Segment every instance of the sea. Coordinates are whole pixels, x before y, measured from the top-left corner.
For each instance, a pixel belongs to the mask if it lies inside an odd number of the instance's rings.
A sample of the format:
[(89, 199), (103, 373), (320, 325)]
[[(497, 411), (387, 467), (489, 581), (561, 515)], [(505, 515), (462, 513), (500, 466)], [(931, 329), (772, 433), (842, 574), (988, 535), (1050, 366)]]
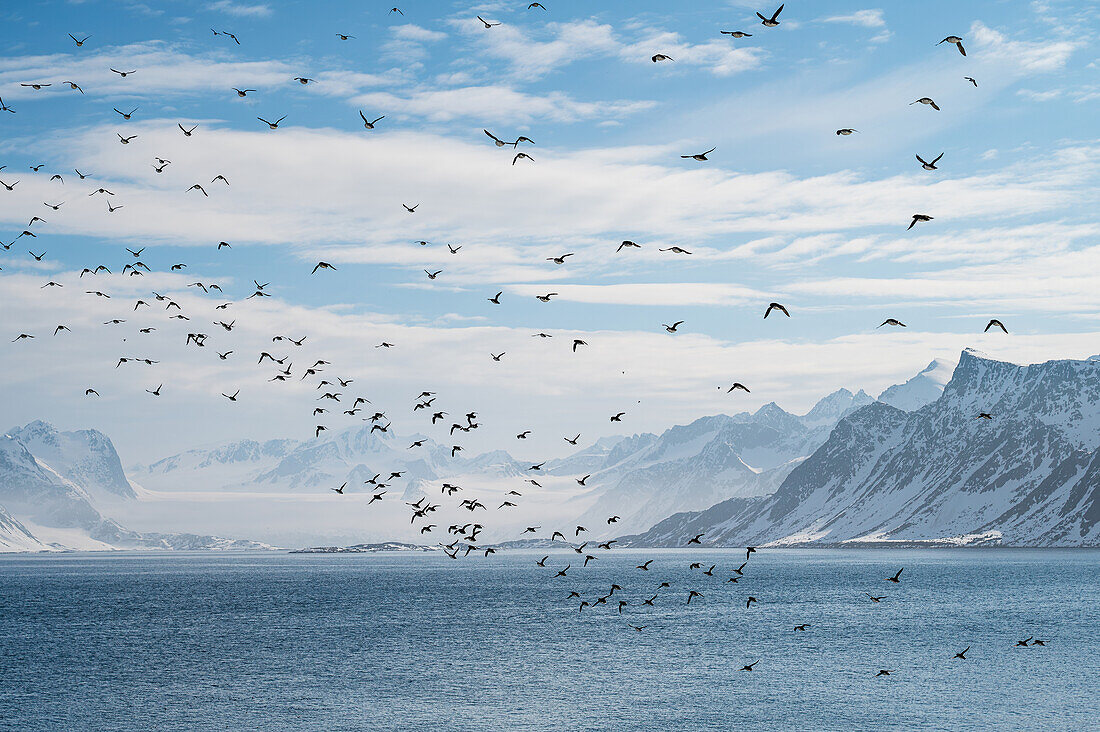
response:
[[(348, 554), (115, 552), (0, 556), (0, 730), (204, 731), (505, 730), (1100, 730), (1100, 551), (1004, 549), (761, 549), (747, 559), (744, 549), (596, 550), (588, 565), (574, 551), (504, 551), (452, 560), (437, 551)], [(903, 568), (898, 584), (885, 580)]]

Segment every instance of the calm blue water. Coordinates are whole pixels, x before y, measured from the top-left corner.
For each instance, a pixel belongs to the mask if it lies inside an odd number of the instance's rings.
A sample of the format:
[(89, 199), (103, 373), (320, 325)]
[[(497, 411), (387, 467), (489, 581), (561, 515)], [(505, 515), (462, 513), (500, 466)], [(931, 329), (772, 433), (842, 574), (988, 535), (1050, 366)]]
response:
[[(0, 557), (0, 728), (17, 730), (593, 730), (751, 729), (756, 730), (1096, 730), (1100, 721), (1100, 551), (956, 550), (763, 551), (753, 556), (739, 584), (724, 581), (745, 555), (735, 551), (608, 551), (582, 571), (573, 552), (554, 554), (547, 565), (574, 564), (564, 580), (533, 564), (541, 556), (515, 552), (457, 562), (436, 555), (86, 554)], [(566, 594), (575, 589), (592, 601), (615, 581), (630, 604), (620, 617), (610, 605), (580, 612)], [(663, 580), (671, 583), (652, 608), (638, 606)], [(686, 568), (691, 560), (718, 565), (712, 578)], [(1048, 640), (1046, 648), (1013, 646), (1028, 635)], [(882, 581), (905, 566), (900, 586)], [(751, 593), (761, 605), (746, 611), (743, 600)], [(685, 606), (688, 588), (705, 594)], [(890, 678), (873, 677), (880, 667), (895, 672)], [(633, 567), (654, 557), (649, 573)], [(888, 597), (873, 605), (864, 592)], [(950, 658), (969, 645), (966, 661)], [(758, 660), (752, 673), (737, 669)]]

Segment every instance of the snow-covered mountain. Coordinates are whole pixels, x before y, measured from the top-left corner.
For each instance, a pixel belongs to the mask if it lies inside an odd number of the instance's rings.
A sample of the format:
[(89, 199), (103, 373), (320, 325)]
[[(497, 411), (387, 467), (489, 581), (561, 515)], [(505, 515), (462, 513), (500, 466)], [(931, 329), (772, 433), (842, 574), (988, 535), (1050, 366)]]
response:
[(218, 548), (262, 548), (263, 544), (205, 536), (131, 531), (101, 513), (100, 504), (134, 499), (136, 494), (123, 472), (117, 455), (109, 439), (98, 431), (61, 432), (43, 421), (33, 423), (0, 436), (0, 551), (137, 548), (181, 549)]
[[(662, 435), (644, 434), (622, 437), (605, 437), (567, 457), (547, 462), (540, 473), (528, 471), (529, 466), (502, 449), (468, 457), (451, 455), (450, 448), (419, 434), (404, 436), (392, 432), (372, 432), (369, 424), (303, 441), (240, 442), (204, 450), (195, 450), (131, 469), (134, 480), (150, 490), (170, 492), (204, 487), (244, 492), (271, 491), (325, 493), (347, 481), (351, 493), (370, 489), (362, 483), (376, 475), (410, 501), (428, 493), (438, 495), (441, 481), (481, 487), (524, 488), (524, 480), (535, 476), (543, 490), (558, 486), (582, 523), (600, 526), (610, 514), (623, 516), (619, 526), (641, 530), (676, 511), (702, 508), (734, 495), (758, 495), (773, 492), (792, 468), (824, 442), (833, 424), (850, 410), (871, 402), (870, 395), (841, 390), (824, 398), (807, 415), (796, 417), (771, 402), (753, 413), (707, 417), (665, 431)], [(574, 480), (591, 474), (582, 489)], [(391, 472), (403, 473), (399, 478), (389, 479)]]
[[(618, 515), (617, 531), (642, 531), (675, 511), (698, 510), (730, 497), (762, 495), (774, 492), (793, 468), (826, 440), (832, 428), (844, 415), (873, 401), (869, 394), (841, 389), (823, 398), (806, 415), (798, 416), (788, 413), (773, 402), (752, 413), (704, 417), (686, 425), (673, 427), (659, 436), (639, 435), (614, 447), (599, 468), (590, 468), (593, 503), (580, 518), (581, 525), (601, 527), (608, 516)], [(552, 465), (552, 473), (560, 471), (559, 465)]]
[(124, 498), (135, 498), (135, 493), (128, 480), (112, 443), (103, 433), (93, 429), (68, 432), (61, 432), (51, 425), (41, 421), (34, 421), (25, 426), (11, 429), (7, 434), (20, 443), (38, 459), (46, 463), (61, 476), (81, 486), (91, 494), (100, 497), (114, 496)]
[(915, 376), (904, 383), (889, 387), (879, 395), (878, 400), (904, 411), (914, 411), (938, 399), (949, 381), (956, 366), (956, 362), (935, 358), (928, 366)]
[[(726, 500), (703, 511), (675, 514), (643, 534), (625, 538), (624, 543), (639, 545), (681, 545), (690, 537), (703, 532), (708, 544), (743, 545), (897, 541), (1084, 546), (1100, 546), (1100, 362), (1063, 360), (1023, 366), (994, 360), (967, 349), (938, 400), (909, 413), (878, 401), (844, 417), (817, 451), (795, 468), (772, 496)], [(984, 412), (993, 419), (977, 418)]]
[[(461, 475), (487, 478), (523, 475), (526, 466), (504, 451), (494, 451), (466, 458), (460, 454), (452, 458), (450, 449), (421, 434), (399, 435), (395, 432), (372, 431), (370, 424), (343, 430), (305, 441), (277, 440), (264, 443), (244, 441), (207, 449), (197, 449), (163, 459), (146, 466), (132, 466), (130, 473), (138, 483), (150, 489), (168, 491), (202, 487), (241, 491), (271, 490), (326, 491), (346, 481), (363, 491), (363, 482), (381, 473), (380, 481), (400, 487), (411, 494), (427, 483)], [(403, 473), (399, 478), (388, 479), (391, 472)], [(423, 442), (419, 447), (410, 447), (415, 442)]]
[(38, 539), (20, 522), (0, 506), (0, 553), (13, 552), (26, 552), (49, 551), (51, 547)]

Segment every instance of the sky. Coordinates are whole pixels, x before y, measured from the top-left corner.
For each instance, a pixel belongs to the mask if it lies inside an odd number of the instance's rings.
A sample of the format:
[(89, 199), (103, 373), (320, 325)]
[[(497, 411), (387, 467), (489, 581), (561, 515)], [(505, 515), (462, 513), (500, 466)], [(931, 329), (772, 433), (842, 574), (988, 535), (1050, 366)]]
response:
[[(787, 3), (775, 28), (761, 26), (753, 3), (545, 2), (546, 10), (517, 3), (402, 2), (399, 7), (358, 2), (11, 1), (1, 8), (0, 98), (13, 111), (0, 116), (0, 278), (0, 413), (11, 426), (40, 418), (64, 428), (96, 427), (111, 436), (127, 465), (233, 439), (312, 438), (316, 426), (355, 427), (368, 414), (313, 416), (319, 378), (354, 379), (344, 397), (364, 396), (403, 434), (433, 429), (411, 405), (426, 390), (451, 414), (479, 411), (482, 428), (463, 437), (470, 451), (501, 447), (532, 461), (573, 451), (561, 438), (657, 431), (707, 414), (752, 411), (771, 400), (797, 413), (840, 386), (875, 393), (968, 346), (1019, 363), (1088, 356), (1100, 350), (1100, 267), (1097, 7), (1085, 2)], [(271, 382), (275, 367), (255, 362), (263, 350), (294, 365), (288, 382)], [(772, 301), (784, 303), (792, 317), (761, 317)], [(483, 130), (509, 142), (523, 135), (533, 141), (498, 148)], [(982, 332), (990, 317), (1002, 320), (1010, 332)], [(203, 349), (185, 341), (192, 331), (209, 334)], [(140, 261), (151, 271), (132, 277), (122, 267)], [(329, 361), (318, 375), (303, 374), (315, 360)], [(155, 364), (116, 363), (120, 357), (150, 358)], [(960, 35), (966, 54), (940, 39)], [(301, 348), (272, 337), (308, 337)], [(907, 230), (915, 212), (934, 217)], [(271, 297), (250, 298), (257, 281)], [(942, 154), (935, 171), (918, 164)], [(682, 157), (714, 148), (705, 161)], [(736, 380), (752, 390), (727, 395)], [(888, 317), (908, 327), (877, 327)], [(102, 264), (112, 273), (80, 274)]]

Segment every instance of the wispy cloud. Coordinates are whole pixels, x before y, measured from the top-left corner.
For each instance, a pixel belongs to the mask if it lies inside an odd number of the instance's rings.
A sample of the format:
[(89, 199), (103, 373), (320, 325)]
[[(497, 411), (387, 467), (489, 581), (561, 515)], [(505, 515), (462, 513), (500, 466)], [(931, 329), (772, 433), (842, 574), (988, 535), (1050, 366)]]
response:
[(207, 8), (211, 10), (222, 12), (237, 17), (268, 17), (272, 15), (273, 11), (269, 5), (260, 3), (254, 4), (239, 2), (235, 2), (232, 0), (218, 0), (208, 4)]
[(822, 22), (851, 24), (867, 28), (885, 28), (886, 24), (884, 11), (880, 9), (863, 9), (849, 14), (829, 16), (822, 19)]

